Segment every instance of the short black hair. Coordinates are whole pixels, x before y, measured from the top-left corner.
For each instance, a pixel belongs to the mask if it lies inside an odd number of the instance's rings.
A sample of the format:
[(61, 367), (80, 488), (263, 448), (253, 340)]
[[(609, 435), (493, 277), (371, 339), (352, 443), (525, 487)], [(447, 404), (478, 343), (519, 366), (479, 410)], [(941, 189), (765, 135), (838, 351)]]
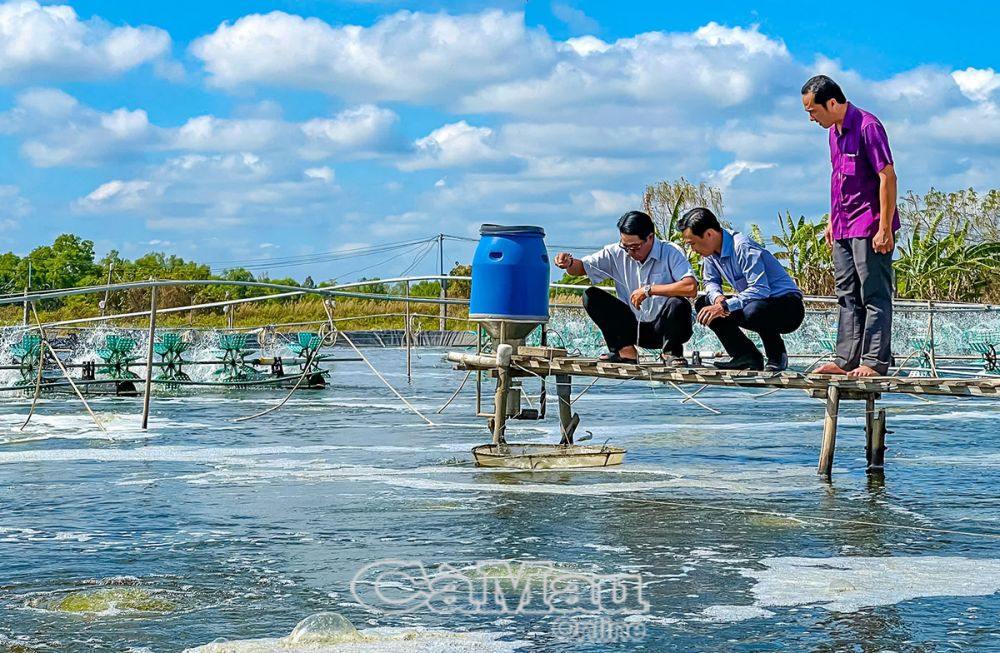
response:
[(710, 209), (702, 207), (698, 207), (690, 210), (681, 217), (677, 224), (678, 231), (682, 233), (689, 228), (692, 234), (700, 238), (709, 229), (715, 229), (721, 232), (722, 227), (718, 219)]
[(642, 211), (632, 210), (622, 215), (617, 224), (620, 233), (630, 235), (638, 236), (644, 240), (654, 233), (655, 229), (652, 219), (649, 215)]
[(810, 78), (802, 87), (801, 94), (805, 95), (809, 93), (813, 93), (815, 103), (825, 106), (830, 99), (835, 99), (838, 103), (843, 104), (847, 102), (846, 97), (840, 86), (836, 82), (826, 75), (817, 75)]

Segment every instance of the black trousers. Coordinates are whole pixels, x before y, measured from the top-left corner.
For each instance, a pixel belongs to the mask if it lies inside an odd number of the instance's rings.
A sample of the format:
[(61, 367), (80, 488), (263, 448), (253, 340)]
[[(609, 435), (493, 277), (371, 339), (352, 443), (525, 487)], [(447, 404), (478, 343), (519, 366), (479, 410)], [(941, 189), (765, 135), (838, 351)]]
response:
[[(742, 310), (734, 311), (727, 316), (718, 318), (708, 326), (717, 336), (728, 354), (734, 358), (746, 355), (760, 355), (753, 342), (740, 329), (745, 329), (759, 333), (768, 359), (777, 360), (786, 350), (781, 334), (793, 333), (801, 324), (805, 316), (803, 298), (796, 294), (792, 293), (780, 296), (746, 302)], [(709, 304), (706, 296), (700, 296), (695, 303), (695, 310), (699, 311)]]
[(645, 348), (656, 349), (679, 356), (683, 355), (683, 345), (693, 336), (691, 304), (686, 298), (668, 297), (662, 310), (653, 321), (639, 323), (631, 308), (618, 298), (599, 288), (591, 287), (584, 292), (583, 305), (588, 315), (601, 331), (610, 350), (617, 351), (627, 346), (638, 345)]
[(848, 238), (834, 241), (833, 260), (839, 309), (837, 349), (837, 364), (848, 372), (863, 364), (883, 375), (887, 373), (891, 358), (892, 295), (893, 291), (892, 253), (875, 253), (871, 238)]

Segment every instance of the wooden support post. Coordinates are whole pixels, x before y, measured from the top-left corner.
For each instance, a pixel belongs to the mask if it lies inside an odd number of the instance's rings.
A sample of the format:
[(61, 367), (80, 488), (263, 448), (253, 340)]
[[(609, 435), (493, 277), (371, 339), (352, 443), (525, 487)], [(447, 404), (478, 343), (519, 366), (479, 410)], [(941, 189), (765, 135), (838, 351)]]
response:
[(870, 462), (870, 451), (871, 439), (874, 426), (875, 412), (875, 395), (868, 392), (865, 396), (865, 422), (866, 445), (866, 457)]
[(493, 420), (493, 443), (497, 445), (506, 443), (504, 435), (506, 419), (507, 398), (511, 383), (510, 363), (513, 350), (510, 345), (502, 344), (497, 347), (497, 364), (498, 374), (497, 387), (495, 397), (495, 410)]
[(147, 357), (143, 404), (142, 430), (146, 430), (148, 426), (148, 420), (150, 408), (151, 390), (151, 384), (153, 368), (153, 359), (157, 309), (157, 286), (151, 286), (151, 302)]
[(564, 445), (573, 444), (573, 439), (574, 433), (579, 423), (579, 416), (572, 413), (571, 395), (572, 387), (572, 377), (569, 375), (556, 375), (556, 389), (558, 400), (561, 438), (560, 443)]
[(829, 385), (827, 392), (827, 398), (822, 447), (817, 472), (829, 479), (831, 475), (836, 443), (836, 435), (839, 409), (840, 393), (837, 385)]
[(884, 463), (886, 424), (886, 414), (884, 409), (883, 409), (873, 416), (871, 435), (867, 449), (868, 459), (868, 465), (866, 471), (871, 474), (882, 474), (884, 471)]

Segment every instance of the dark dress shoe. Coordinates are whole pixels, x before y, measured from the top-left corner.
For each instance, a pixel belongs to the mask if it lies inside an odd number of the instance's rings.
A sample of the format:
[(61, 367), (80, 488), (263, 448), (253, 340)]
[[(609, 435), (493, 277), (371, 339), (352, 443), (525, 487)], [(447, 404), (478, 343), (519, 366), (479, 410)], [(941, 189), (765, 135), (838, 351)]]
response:
[(727, 361), (714, 362), (714, 366), (718, 369), (727, 370), (751, 370), (762, 371), (764, 363), (762, 355), (745, 354)]
[(637, 358), (622, 357), (617, 351), (610, 352), (600, 355), (598, 359), (601, 362), (632, 364), (637, 364), (638, 362)]
[(770, 372), (782, 372), (788, 368), (788, 358), (787, 353), (783, 353), (776, 359), (768, 358), (764, 370)]

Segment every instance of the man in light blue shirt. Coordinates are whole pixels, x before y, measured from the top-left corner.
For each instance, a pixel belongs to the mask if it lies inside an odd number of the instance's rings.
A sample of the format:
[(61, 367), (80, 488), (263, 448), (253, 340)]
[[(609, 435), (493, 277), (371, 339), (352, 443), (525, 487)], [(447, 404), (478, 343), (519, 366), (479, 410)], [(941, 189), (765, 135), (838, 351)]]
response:
[[(703, 257), (703, 273), (706, 295), (699, 297), (695, 305), (698, 322), (714, 330), (730, 357), (730, 361), (716, 363), (716, 367), (723, 369), (782, 371), (787, 368), (788, 360), (782, 336), (797, 329), (804, 319), (803, 295), (786, 271), (770, 252), (744, 234), (723, 229), (715, 215), (708, 208), (694, 208), (682, 217), (677, 227), (686, 242)], [(740, 328), (757, 332), (763, 342), (767, 359), (766, 367), (761, 352)], [(727, 281), (736, 294), (727, 298), (722, 289), (722, 279)]]

